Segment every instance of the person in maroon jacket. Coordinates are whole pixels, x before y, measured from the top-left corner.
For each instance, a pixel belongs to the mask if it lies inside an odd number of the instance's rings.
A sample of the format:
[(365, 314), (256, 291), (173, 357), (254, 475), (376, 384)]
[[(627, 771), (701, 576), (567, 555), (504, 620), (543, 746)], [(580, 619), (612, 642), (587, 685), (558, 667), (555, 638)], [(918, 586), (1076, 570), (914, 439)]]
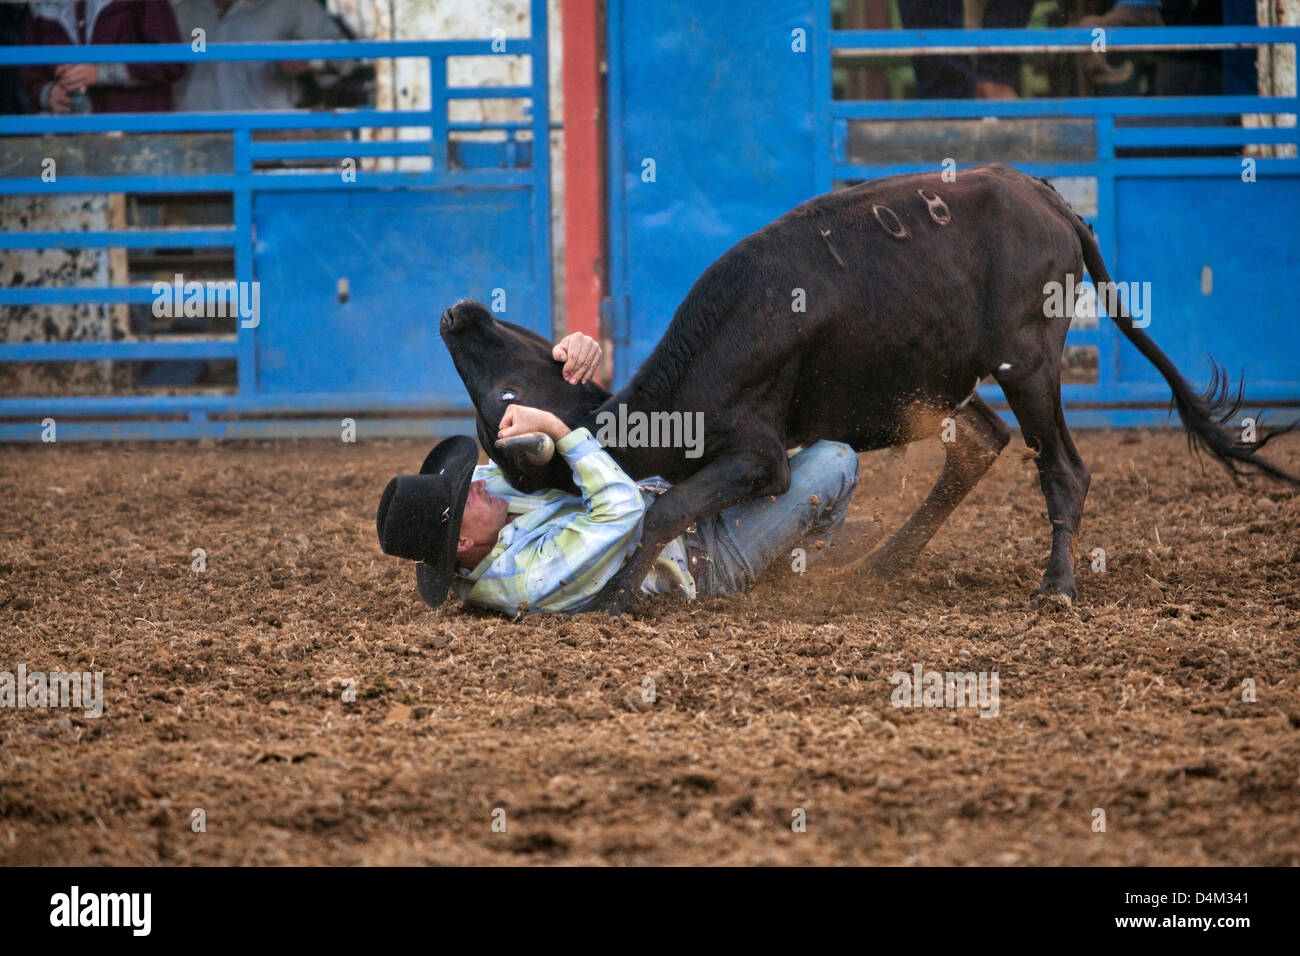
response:
[[(94, 113), (168, 111), (173, 108), (171, 85), (187, 71), (183, 64), (152, 63), (136, 64), (67, 64), (24, 67), (23, 78), (32, 104), (52, 113), (69, 113), (75, 99), (84, 89)], [(181, 39), (171, 4), (166, 0), (71, 0), (67, 2), (42, 2), (30, 4), (25, 37), (27, 45), (62, 45), (144, 43), (178, 43)]]

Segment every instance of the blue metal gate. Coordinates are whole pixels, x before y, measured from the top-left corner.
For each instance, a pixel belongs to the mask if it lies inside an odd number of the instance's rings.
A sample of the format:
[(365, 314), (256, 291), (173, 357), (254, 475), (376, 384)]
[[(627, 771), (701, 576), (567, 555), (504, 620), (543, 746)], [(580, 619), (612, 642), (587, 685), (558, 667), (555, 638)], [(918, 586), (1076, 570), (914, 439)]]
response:
[[(1114, 278), (1150, 282), (1154, 304), (1150, 334), (1192, 380), (1206, 377), (1208, 353), (1246, 379), (1250, 408), (1272, 408), (1273, 423), (1300, 418), (1300, 312), (1293, 293), (1300, 279), (1300, 246), (1294, 239), (1300, 203), (1295, 97), (1205, 96), (998, 100), (846, 100), (832, 98), (832, 62), (842, 54), (911, 55), (920, 50), (1088, 50), (1093, 39), (1090, 29), (933, 31), (832, 30), (829, 4), (808, 5), (780, 0), (752, 4), (744, 17), (680, 0), (647, 6), (614, 0), (609, 3), (610, 294), (605, 315), (620, 349), (616, 377), (622, 383), (648, 355), (695, 278), (733, 243), (806, 199), (844, 183), (921, 170), (939, 171), (949, 156), (956, 169), (1002, 160), (1036, 176), (1074, 178), (1092, 186), (1079, 211), (1093, 224)], [(1158, 424), (1167, 421), (1168, 387), (1105, 319), (1070, 331), (1067, 348), (1091, 353), (1092, 381), (1062, 387), (1070, 422), (1076, 426)], [(1109, 30), (1111, 49), (1297, 42), (1300, 28), (1171, 28)], [(994, 117), (1010, 134), (967, 156), (957, 151), (956, 123)], [(1289, 144), (1290, 157), (1253, 159), (1254, 182), (1245, 181), (1242, 155), (1188, 155), (1188, 148), (1238, 147), (1244, 144)], [(1004, 145), (1029, 124), (1056, 144), (1044, 158), (1009, 156)], [(928, 121), (933, 156), (889, 161), (898, 137), (917, 137)], [(1291, 124), (1268, 128), (1213, 125), (1225, 113), (1290, 117)], [(984, 397), (1003, 406), (1000, 390), (990, 386)], [(1183, 155), (1131, 155), (1182, 150)]]
[[(230, 138), (230, 163), (216, 170), (57, 177), (46, 183), (39, 167), (0, 180), (0, 194), (229, 193), (234, 221), (220, 226), (86, 231), (9, 231), (0, 236), (0, 250), (55, 248), (232, 248), (235, 280), (243, 289), (257, 282), (262, 312), (227, 335), (133, 337), (118, 341), (0, 343), (0, 362), (235, 360), (238, 386), (221, 394), (0, 397), (0, 440), (40, 440), (43, 419), (55, 418), (58, 439), (339, 436), (341, 418), (352, 418), (364, 436), (468, 432), (469, 401), (437, 332), (438, 315), (453, 300), (469, 297), (492, 303), (511, 321), (552, 334), (546, 0), (532, 0), (530, 37), (492, 40), (215, 44), (199, 54), (186, 45), (0, 48), (0, 65), (77, 62), (422, 58), (429, 63), (430, 108), (417, 111), (356, 110), (0, 117), (4, 135), (214, 132)], [(0, 309), (32, 304), (154, 303), (154, 286), (69, 286), (0, 288)], [(531, 82), (518, 86), (448, 86), (448, 57), (528, 56)], [(479, 99), (528, 101), (532, 115), (520, 122), (456, 122), (449, 118), (449, 102)], [(305, 132), (415, 128), (428, 139), (318, 139)], [(353, 175), (280, 166), (279, 161), (354, 160)], [(418, 157), (423, 169), (385, 171), (360, 168), (370, 157)], [(301, 137), (264, 139), (265, 131), (304, 131)]]

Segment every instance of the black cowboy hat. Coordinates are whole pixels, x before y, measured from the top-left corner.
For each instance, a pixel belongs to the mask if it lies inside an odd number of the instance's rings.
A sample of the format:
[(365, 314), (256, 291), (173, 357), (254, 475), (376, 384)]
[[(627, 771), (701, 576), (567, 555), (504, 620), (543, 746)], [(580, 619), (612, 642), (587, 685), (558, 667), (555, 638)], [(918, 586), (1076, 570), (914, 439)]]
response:
[(453, 576), (459, 530), (472, 476), (478, 457), (478, 444), (468, 436), (454, 436), (437, 444), (425, 459), (418, 475), (403, 475), (393, 478), (384, 490), (377, 512), (377, 528), (381, 549), (387, 554), (416, 561), (417, 588), (424, 601), (434, 608), (443, 603)]

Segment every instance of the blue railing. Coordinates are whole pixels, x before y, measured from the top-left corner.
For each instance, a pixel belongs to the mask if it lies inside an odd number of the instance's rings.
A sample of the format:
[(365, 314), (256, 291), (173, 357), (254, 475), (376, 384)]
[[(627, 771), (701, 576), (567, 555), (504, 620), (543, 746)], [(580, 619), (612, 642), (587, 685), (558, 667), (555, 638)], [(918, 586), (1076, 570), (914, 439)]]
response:
[[(836, 180), (916, 170), (916, 166), (894, 167), (844, 162), (845, 124), (850, 120), (873, 120), (1042, 117), (1049, 118), (1084, 117), (1099, 120), (1097, 157), (1076, 162), (1017, 163), (1017, 167), (1038, 176), (1091, 175), (1102, 169), (1142, 175), (1176, 175), (1222, 172), (1234, 162), (1234, 157), (1175, 157), (1158, 160), (1115, 158), (1115, 148), (1220, 146), (1250, 143), (1300, 144), (1300, 128), (1294, 124), (1300, 101), (1296, 96), (1237, 96), (1040, 98), (1013, 100), (832, 100), (827, 92), (820, 120), (824, 142), (832, 143), (831, 162), (824, 167), (824, 187)], [(831, 57), (863, 52), (877, 57), (943, 53), (1038, 52), (1090, 52), (1093, 36), (1091, 28), (1062, 28), (1058, 29), (901, 30), (830, 30), (827, 48)], [(1106, 31), (1107, 49), (1176, 52), (1189, 49), (1243, 49), (1261, 45), (1300, 43), (1300, 27), (1237, 27), (1118, 28)], [(1219, 116), (1238, 114), (1288, 115), (1292, 125), (1270, 128), (1114, 127), (1115, 117)], [(1300, 158), (1259, 158), (1260, 172), (1300, 172)]]
[[(828, 16), (821, 17), (823, 62), (819, 64), (817, 129), (824, 148), (817, 157), (819, 192), (831, 189), (837, 183), (940, 168), (943, 156), (928, 162), (874, 163), (850, 159), (849, 126), (858, 121), (1057, 118), (1083, 118), (1093, 121), (1094, 145), (1077, 159), (1012, 162), (1018, 169), (1039, 177), (1093, 177), (1097, 185), (1097, 210), (1085, 218), (1092, 224), (1112, 273), (1119, 278), (1116, 262), (1120, 213), (1116, 201), (1117, 181), (1130, 177), (1190, 178), (1211, 177), (1240, 178), (1243, 155), (1121, 156), (1116, 151), (1242, 146), (1249, 144), (1290, 145), (1292, 156), (1263, 156), (1252, 159), (1260, 182), (1300, 175), (1300, 129), (1295, 124), (1300, 102), (1296, 96), (1134, 96), (1000, 100), (835, 100), (831, 94), (830, 69), (835, 58), (855, 55), (896, 57), (942, 53), (1090, 53), (1094, 37), (1091, 28), (942, 30), (831, 30)], [(1105, 320), (1095, 328), (1072, 328), (1066, 343), (1098, 349), (1098, 384), (1063, 386), (1064, 401), (1086, 411), (1071, 418), (1089, 424), (1129, 424), (1153, 421), (1152, 413), (1117, 409), (1095, 410), (1096, 405), (1167, 403), (1169, 389), (1162, 383), (1126, 381), (1121, 377), (1116, 329)], [(1252, 49), (1257, 45), (1300, 44), (1300, 27), (1219, 27), (1116, 28), (1105, 31), (1106, 52)], [(1237, 116), (1263, 113), (1279, 124), (1271, 127), (1155, 125), (1168, 118)], [(1300, 400), (1300, 382), (1258, 383), (1248, 390), (1252, 401), (1290, 403)], [(1290, 209), (1258, 227), (1273, 232), (1276, 243), (1294, 245), (1294, 221), (1300, 209)], [(990, 156), (954, 164), (957, 170), (1002, 158)], [(1000, 390), (992, 386), (982, 390), (992, 401), (1003, 402)]]
[[(0, 250), (57, 249), (232, 249), (235, 283), (254, 281), (254, 195), (259, 191), (387, 189), (536, 189), (530, 224), (535, 249), (549, 250), (550, 221), (545, 0), (532, 0), (532, 37), (494, 40), (333, 41), (215, 44), (198, 53), (187, 44), (26, 47), (0, 47), (0, 67), (65, 63), (188, 63), (222, 61), (421, 59), (428, 63), (430, 108), (421, 110), (340, 109), (331, 111), (217, 112), (0, 116), (0, 134), (22, 136), (110, 133), (225, 133), (231, 136), (234, 163), (220, 171), (117, 175), (58, 175), (52, 183), (41, 180), (41, 169), (0, 179), (0, 195), (94, 193), (230, 193), (233, 223), (214, 227), (17, 231), (0, 233)], [(203, 435), (310, 434), (324, 426), (319, 422), (282, 422), (279, 429), (209, 420), (208, 416), (297, 414), (343, 409), (349, 414), (417, 410), (433, 415), (463, 412), (463, 401), (449, 403), (446, 393), (406, 390), (380, 396), (304, 392), (291, 397), (259, 395), (256, 380), (257, 329), (237, 322), (234, 336), (137, 337), (116, 341), (0, 342), (0, 363), (102, 360), (135, 361), (236, 359), (237, 389), (233, 394), (0, 397), (0, 440), (33, 440), (39, 430), (30, 422), (52, 414), (87, 417), (190, 416), (181, 422), (138, 422), (60, 426), (60, 437), (197, 437)], [(29, 305), (148, 304), (157, 298), (149, 285), (18, 287), (0, 289), (0, 308)], [(529, 56), (531, 83), (511, 86), (450, 86), (446, 66), (450, 57), (497, 56)], [(447, 112), (455, 100), (529, 99), (532, 113), (523, 121), (453, 122)], [(367, 129), (427, 129), (428, 140), (254, 140), (257, 131), (356, 131)], [(472, 168), (451, 162), (453, 156), (477, 146), (453, 134), (486, 131), (504, 133), (505, 168)], [(358, 159), (358, 169), (346, 180), (336, 171), (258, 169), (266, 161)], [(365, 170), (359, 160), (377, 157), (430, 157), (427, 170)], [(550, 267), (537, 270), (535, 297), (550, 306)], [(403, 431), (391, 423), (375, 432)]]

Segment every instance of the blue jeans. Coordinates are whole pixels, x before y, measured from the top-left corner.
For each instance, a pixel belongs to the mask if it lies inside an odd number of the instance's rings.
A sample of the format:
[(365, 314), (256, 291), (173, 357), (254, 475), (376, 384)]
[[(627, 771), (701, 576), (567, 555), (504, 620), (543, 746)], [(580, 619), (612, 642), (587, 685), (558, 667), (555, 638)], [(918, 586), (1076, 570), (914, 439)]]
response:
[(703, 560), (692, 562), (698, 596), (734, 594), (748, 589), (774, 559), (790, 556), (793, 549), (802, 545), (812, 558), (812, 546), (818, 538), (825, 539), (843, 523), (858, 477), (858, 458), (852, 448), (839, 442), (821, 441), (799, 451), (790, 459), (791, 481), (789, 489), (774, 500), (767, 495), (732, 506), (713, 518), (700, 520), (695, 535), (687, 535), (688, 547), (703, 547)]

